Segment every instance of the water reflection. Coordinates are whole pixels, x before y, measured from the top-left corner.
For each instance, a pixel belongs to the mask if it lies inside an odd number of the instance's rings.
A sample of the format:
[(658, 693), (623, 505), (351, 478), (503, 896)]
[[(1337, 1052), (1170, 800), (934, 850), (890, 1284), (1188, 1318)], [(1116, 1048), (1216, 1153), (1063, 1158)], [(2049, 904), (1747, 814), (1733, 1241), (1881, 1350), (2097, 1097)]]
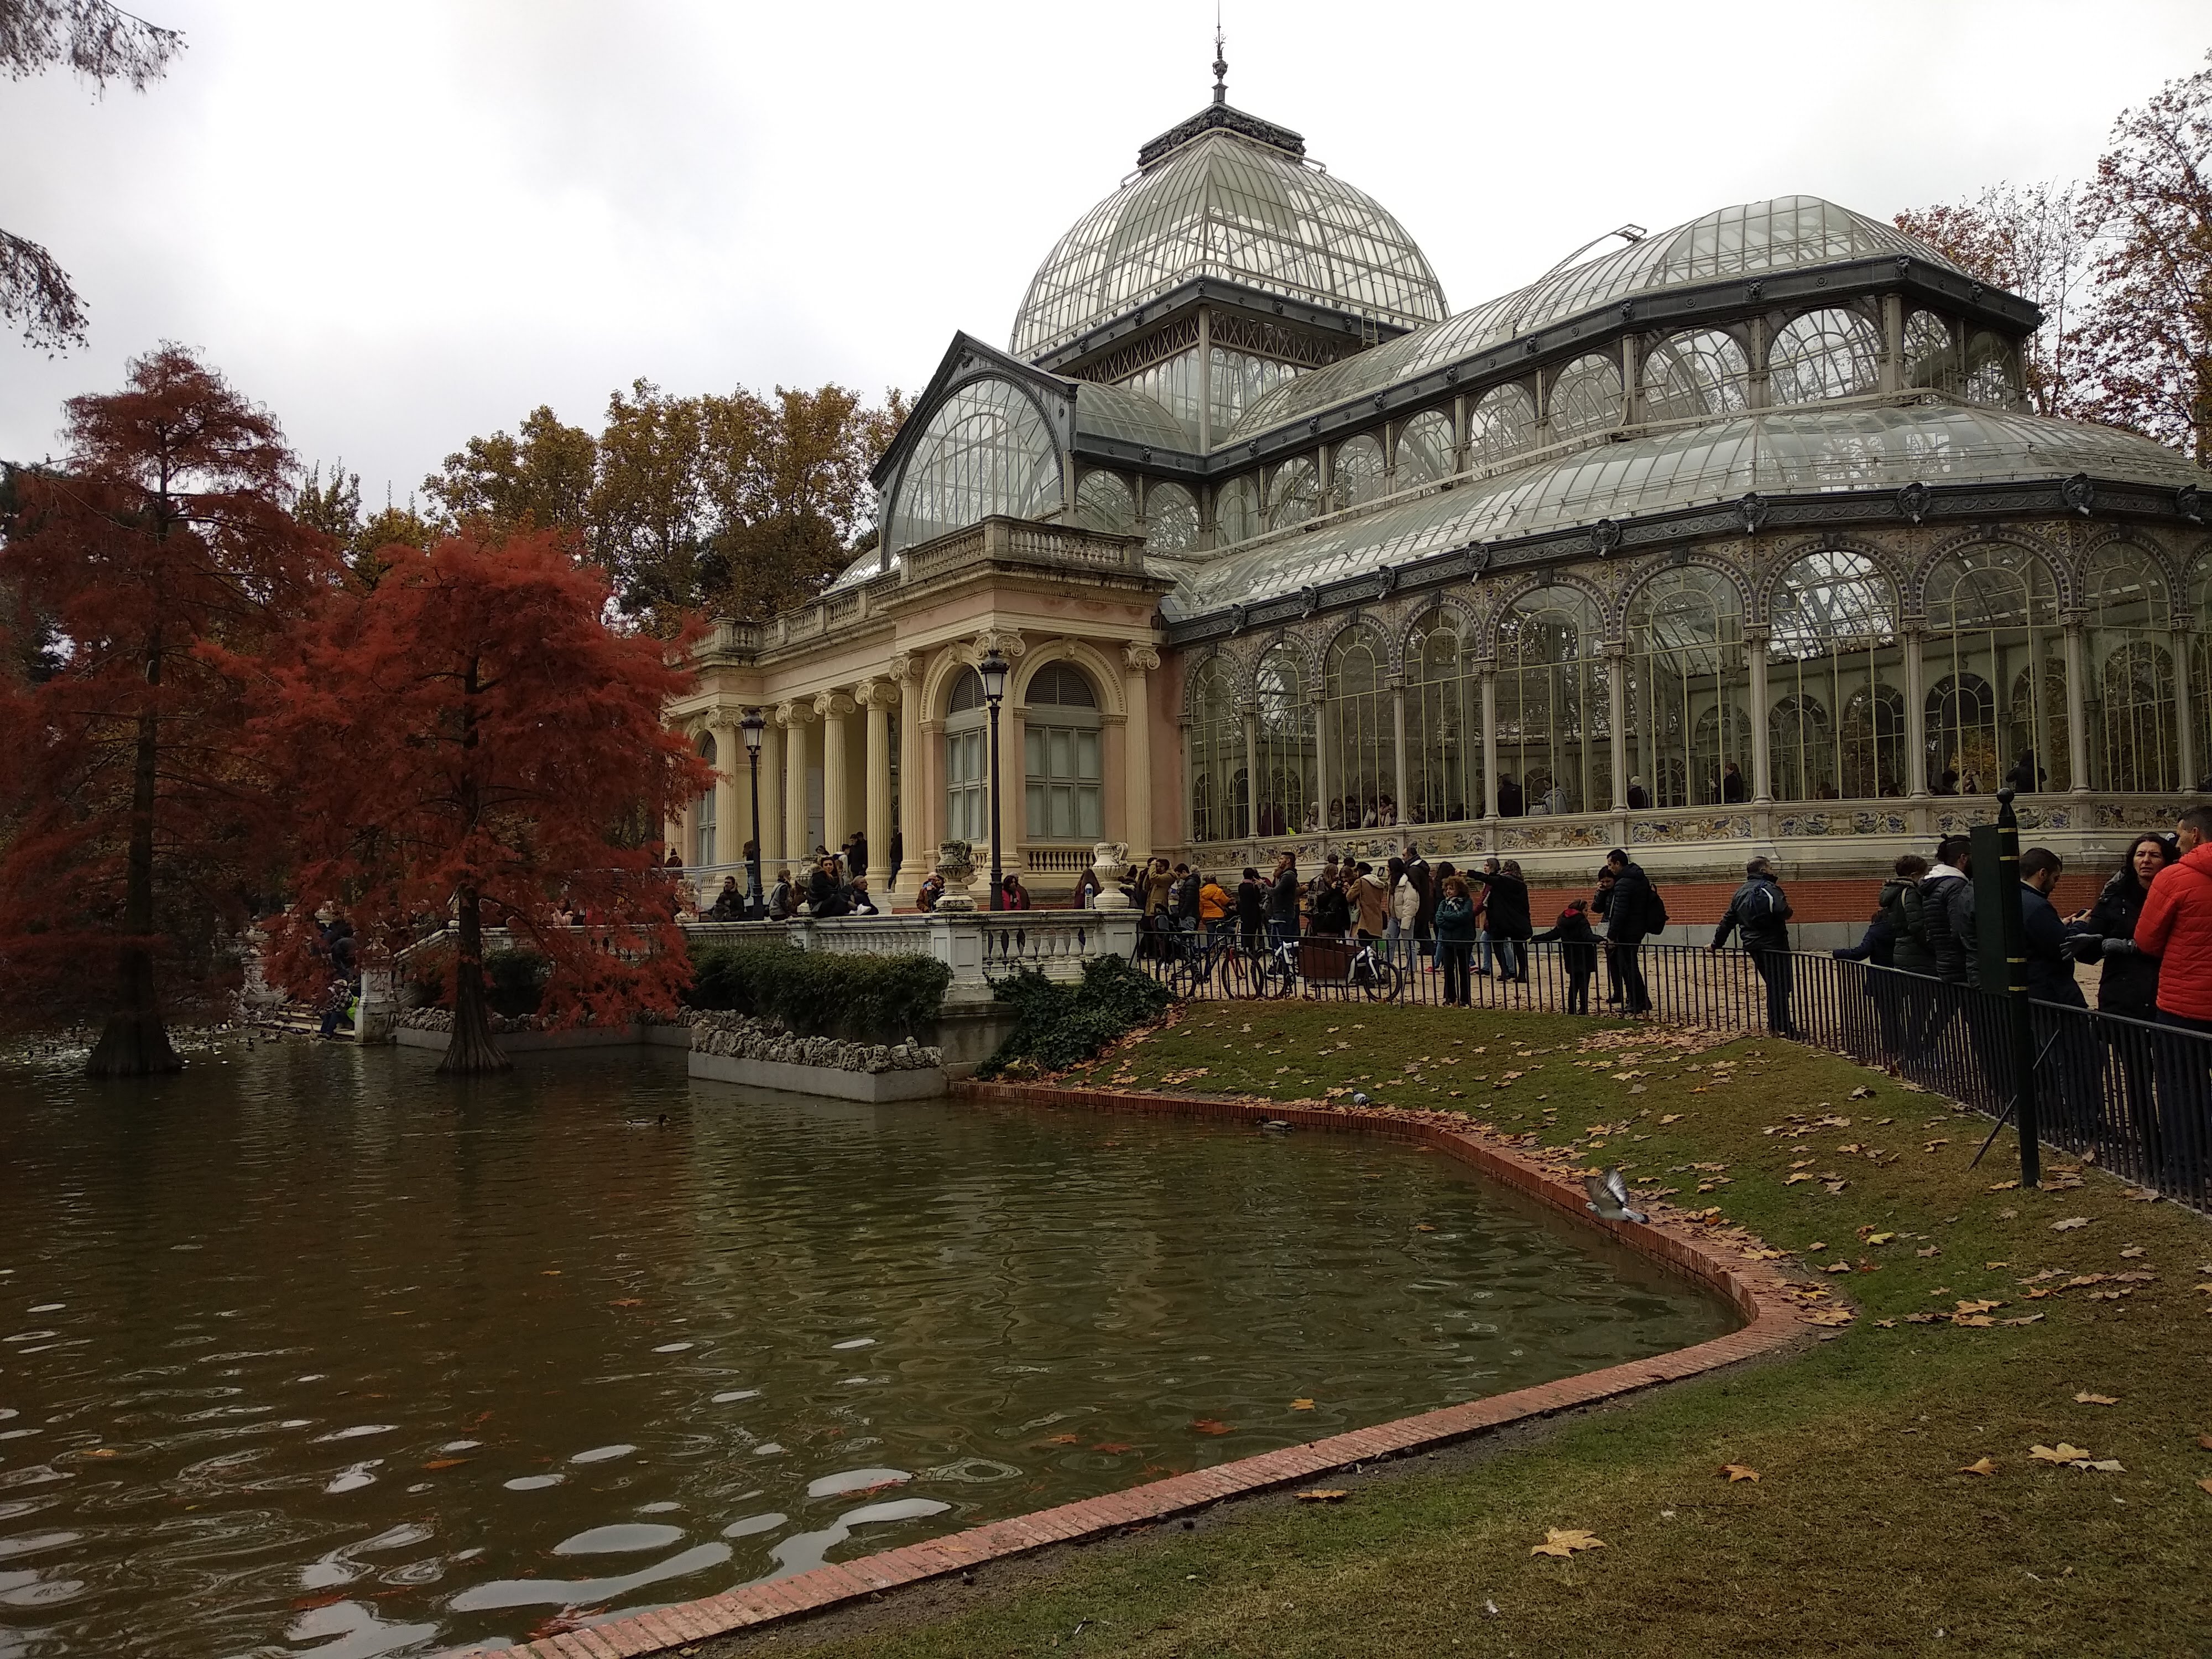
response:
[(1726, 1328), (1723, 1310), (1471, 1181), (1442, 1158), (1335, 1138), (1259, 1136), (1237, 1127), (921, 1105), (872, 1108), (760, 1097), (685, 1081), (679, 1055), (612, 1052), (454, 1085), (415, 1055), (287, 1042), (139, 1087), (95, 1089), (69, 1075), (0, 1074), (0, 1657), (420, 1655), (687, 1597), (1419, 1409), (1691, 1342)]

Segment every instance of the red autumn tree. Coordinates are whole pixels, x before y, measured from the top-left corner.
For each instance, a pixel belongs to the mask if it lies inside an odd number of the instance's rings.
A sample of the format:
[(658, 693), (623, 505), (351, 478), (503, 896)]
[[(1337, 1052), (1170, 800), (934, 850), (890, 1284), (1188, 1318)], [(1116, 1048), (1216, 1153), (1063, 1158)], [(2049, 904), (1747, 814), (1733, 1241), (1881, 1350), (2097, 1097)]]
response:
[(30, 1018), (105, 1018), (88, 1066), (94, 1076), (142, 1076), (179, 1066), (164, 1027), (162, 988), (216, 992), (226, 976), (221, 940), (245, 920), (248, 893), (266, 876), (270, 799), (239, 758), (245, 712), (235, 684), (207, 659), (210, 647), (250, 656), (278, 632), (336, 569), (328, 543), (289, 516), (295, 467), (276, 422), (182, 348), (167, 345), (131, 364), (125, 390), (68, 403), (68, 458), (52, 470), (17, 470), (0, 556), (9, 649), (0, 682), (0, 1004)]
[[(453, 1036), (441, 1071), (472, 1073), (506, 1066), (490, 1031), (483, 970), (484, 927), (501, 927), (549, 962), (544, 1012), (554, 1024), (627, 1019), (641, 1007), (672, 1005), (690, 974), (670, 885), (657, 866), (661, 826), (714, 775), (683, 738), (660, 725), (662, 703), (690, 684), (666, 641), (611, 630), (607, 582), (553, 531), (497, 536), (480, 526), (422, 550), (396, 544), (378, 550), (379, 580), (330, 596), (297, 632), (290, 655), (261, 681), (254, 748), (271, 770), (296, 782), (295, 902), (276, 928), (276, 973), (295, 987), (313, 982), (313, 912), (326, 904), (345, 908), (371, 951), (392, 951), (452, 918), (455, 945)], [(569, 927), (563, 908), (581, 912), (586, 925)]]

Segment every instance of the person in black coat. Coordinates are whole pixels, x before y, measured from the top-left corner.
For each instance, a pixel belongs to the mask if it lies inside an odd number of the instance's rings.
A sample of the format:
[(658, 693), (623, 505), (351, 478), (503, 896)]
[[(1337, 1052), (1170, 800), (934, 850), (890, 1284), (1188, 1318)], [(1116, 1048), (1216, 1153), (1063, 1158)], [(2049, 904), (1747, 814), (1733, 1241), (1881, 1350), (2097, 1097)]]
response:
[(1740, 931), (1743, 945), (1765, 985), (1768, 1030), (1779, 1037), (1796, 1035), (1790, 1012), (1793, 967), (1787, 923), (1793, 912), (1770, 860), (1760, 855), (1747, 861), (1745, 881), (1736, 890), (1716, 930), (1710, 949), (1721, 951), (1732, 933)]
[(1525, 801), (1522, 787), (1510, 774), (1500, 775), (1497, 792), (1498, 815), (1503, 817), (1517, 817), (1524, 815)]
[(1266, 932), (1268, 890), (1255, 867), (1247, 866), (1243, 872), (1243, 878), (1237, 891), (1237, 913), (1243, 945), (1248, 950), (1259, 949)]
[(1267, 912), (1272, 944), (1279, 945), (1298, 938), (1300, 889), (1294, 857), (1287, 852), (1280, 854), (1270, 888)]
[(1569, 902), (1552, 928), (1533, 935), (1531, 942), (1559, 942), (1562, 965), (1569, 977), (1567, 1012), (1589, 1013), (1589, 998), (1598, 960), (1598, 939), (1588, 915), (1588, 902), (1578, 898)]
[(1342, 939), (1351, 932), (1351, 914), (1348, 896), (1340, 882), (1333, 881), (1324, 885), (1315, 898), (1312, 912), (1312, 934), (1316, 937)]
[(2134, 933), (2152, 879), (2177, 857), (2172, 842), (2160, 834), (2137, 836), (2125, 852), (2119, 871), (2106, 884), (2094, 906), (2066, 921), (2074, 959), (2083, 963), (2102, 963), (2096, 1007), (2100, 1012), (2154, 1024), (2160, 963), (2135, 948)]
[(1528, 889), (1517, 861), (1507, 860), (1498, 871), (1487, 874), (1485, 902), (1487, 928), (1492, 936), (1499, 978), (1526, 982), (1528, 977), (1525, 950), (1519, 948), (1531, 938), (1532, 926)]
[(1625, 1012), (1632, 1015), (1648, 1013), (1652, 1006), (1639, 959), (1641, 945), (1647, 933), (1656, 893), (1648, 876), (1624, 849), (1617, 848), (1609, 852), (1606, 864), (1615, 878), (1607, 911), (1608, 955), (1622, 983)]

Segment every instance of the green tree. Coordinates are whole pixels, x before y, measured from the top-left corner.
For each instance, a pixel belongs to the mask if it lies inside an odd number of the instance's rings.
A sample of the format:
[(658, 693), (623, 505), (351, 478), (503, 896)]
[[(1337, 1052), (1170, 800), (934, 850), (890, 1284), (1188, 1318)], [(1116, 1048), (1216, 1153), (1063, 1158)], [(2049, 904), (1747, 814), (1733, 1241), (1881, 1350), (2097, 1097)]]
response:
[(650, 615), (656, 631), (671, 631), (673, 616), (696, 605), (701, 593), (700, 561), (709, 535), (703, 471), (702, 399), (672, 398), (642, 379), (634, 381), (628, 398), (619, 390), (610, 397), (605, 427), (599, 441), (599, 475), (590, 499), (590, 543), (592, 554), (607, 570), (625, 613)]
[(579, 538), (586, 536), (598, 461), (597, 443), (588, 431), (562, 424), (549, 406), (541, 405), (525, 418), (515, 434), (500, 431), (487, 438), (473, 438), (445, 459), (441, 470), (424, 479), (423, 489), (455, 523), (477, 522), (501, 533), (532, 528), (560, 532)]

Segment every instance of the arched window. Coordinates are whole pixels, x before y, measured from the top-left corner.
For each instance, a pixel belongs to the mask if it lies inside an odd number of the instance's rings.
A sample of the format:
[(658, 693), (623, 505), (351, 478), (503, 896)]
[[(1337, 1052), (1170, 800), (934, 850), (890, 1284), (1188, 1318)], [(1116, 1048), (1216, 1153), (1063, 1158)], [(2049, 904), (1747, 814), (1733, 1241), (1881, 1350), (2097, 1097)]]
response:
[(1517, 600), (1499, 620), (1495, 684), (1500, 813), (1602, 811), (1612, 805), (1607, 670), (1601, 651), (1601, 623), (1595, 603), (1582, 590), (1562, 584), (1540, 589)]
[(1227, 661), (1216, 655), (1199, 664), (1192, 675), (1189, 739), (1193, 841), (1200, 842), (1243, 839), (1249, 835), (1249, 769), (1244, 718), (1237, 702), (1235, 678)]
[(1645, 420), (1662, 421), (1733, 414), (1748, 407), (1749, 363), (1743, 347), (1731, 333), (1713, 328), (1676, 335), (1652, 349), (1643, 362), (1642, 377)]
[(1401, 823), (1449, 822), (1479, 817), (1484, 811), (1480, 678), (1473, 650), (1450, 611), (1434, 612), (1418, 625), (1408, 647), (1406, 697), (1409, 800), (1401, 804)]
[(2167, 584), (2149, 555), (2132, 546), (2113, 544), (2094, 555), (2086, 574), (2086, 595), (2091, 619), (2087, 638), (2087, 683), (2083, 688), (2085, 728), (2090, 748), (2090, 787), (2102, 791), (2161, 792), (2196, 781), (2181, 779), (2171, 633), (2172, 611)]
[(1195, 547), (1199, 538), (1200, 520), (1196, 501), (1188, 489), (1174, 483), (1155, 483), (1146, 488), (1145, 503), (1149, 550), (1162, 554), (1181, 552)]
[(1397, 489), (1412, 489), (1449, 476), (1455, 470), (1451, 417), (1442, 410), (1424, 411), (1406, 423), (1398, 434), (1395, 480)]
[(1750, 763), (1748, 674), (1741, 596), (1735, 582), (1717, 571), (1688, 567), (1661, 572), (1636, 592), (1628, 616), (1628, 720), (1632, 803), (1639, 781), (1650, 806), (1674, 808), (1718, 804), (1725, 799), (1724, 768), (1732, 762), (1741, 780)]
[(1769, 401), (1778, 407), (1873, 392), (1878, 383), (1879, 335), (1873, 324), (1859, 313), (1839, 307), (1807, 313), (1791, 320), (1776, 336), (1768, 356)]
[(981, 675), (970, 667), (960, 675), (951, 693), (945, 727), (947, 838), (966, 840), (981, 847), (988, 835), (988, 708)]
[(1063, 659), (1042, 665), (1030, 680), (1025, 694), (1024, 732), (1028, 836), (1030, 840), (1093, 842), (1103, 834), (1101, 730), (1097, 695), (1083, 671)]
[(2058, 584), (2041, 558), (2009, 545), (1992, 544), (1967, 549), (1946, 559), (1930, 574), (1927, 589), (1928, 768), (1932, 787), (1942, 793), (1992, 793), (2009, 775), (2021, 774), (2039, 788), (2070, 788), (2063, 638), (2058, 623)]
[(1948, 392), (1955, 391), (1959, 379), (1950, 325), (1934, 313), (1922, 310), (1913, 312), (1906, 323), (1903, 336), (1904, 384), (1911, 387), (1922, 387)]
[(1335, 452), (1332, 471), (1335, 503), (1340, 507), (1358, 506), (1378, 498), (1385, 492), (1384, 459), (1381, 443), (1373, 436), (1360, 434), (1346, 441)]
[[(717, 788), (712, 781), (696, 799), (694, 811), (693, 864), (699, 866), (714, 866), (717, 861)], [(695, 745), (698, 756), (710, 766), (718, 763), (718, 746), (711, 732), (701, 732)]]
[(1554, 441), (1620, 426), (1622, 420), (1622, 381), (1619, 366), (1610, 356), (1591, 352), (1570, 362), (1560, 370), (1553, 384), (1548, 402), (1550, 432)]
[(1133, 531), (1136, 518), (1135, 501), (1128, 484), (1115, 473), (1095, 470), (1084, 476), (1077, 489), (1076, 520), (1086, 527), (1112, 533), (1125, 534)]
[(1847, 550), (1823, 550), (1805, 555), (1784, 570), (1771, 599), (1768, 652), (1770, 771), (1774, 798), (1788, 801), (1900, 797), (1908, 788), (1902, 691), (1905, 678), (1893, 586), (1870, 558)]
[(2017, 356), (2009, 343), (1990, 332), (1978, 331), (1969, 337), (1963, 394), (1969, 402), (1999, 408), (2014, 408), (2021, 403), (2021, 372)]
[(1215, 505), (1215, 546), (1224, 547), (1247, 540), (1260, 533), (1259, 499), (1255, 484), (1250, 477), (1237, 477), (1222, 485), (1217, 492)]
[(1818, 696), (1793, 692), (1782, 696), (1773, 705), (1769, 719), (1770, 770), (1776, 798), (1798, 801), (1840, 799), (1840, 790), (1832, 781), (1838, 772), (1828, 709)]
[(1323, 717), (1333, 766), (1332, 789), (1337, 792), (1325, 807), (1328, 829), (1377, 828), (1395, 822), (1396, 814), (1395, 710), (1386, 677), (1387, 649), (1370, 629), (1360, 624), (1341, 634), (1329, 652)]
[(1468, 453), (1471, 465), (1480, 465), (1503, 461), (1531, 447), (1536, 441), (1537, 414), (1534, 399), (1524, 385), (1509, 384), (1495, 387), (1482, 396), (1470, 413)]
[(1278, 531), (1310, 520), (1320, 509), (1319, 474), (1313, 460), (1300, 456), (1277, 466), (1271, 481), (1267, 514), (1267, 528)]
[(1317, 777), (1315, 713), (1297, 656), (1288, 647), (1278, 645), (1263, 654), (1255, 675), (1259, 774), (1255, 832), (1262, 836), (1279, 836), (1319, 826), (1320, 812), (1314, 784)]
[(890, 550), (895, 552), (999, 514), (1036, 519), (1058, 507), (1062, 478), (1058, 451), (1037, 405), (1009, 381), (994, 378), (973, 381), (953, 393), (929, 418), (901, 477), (890, 519)]

